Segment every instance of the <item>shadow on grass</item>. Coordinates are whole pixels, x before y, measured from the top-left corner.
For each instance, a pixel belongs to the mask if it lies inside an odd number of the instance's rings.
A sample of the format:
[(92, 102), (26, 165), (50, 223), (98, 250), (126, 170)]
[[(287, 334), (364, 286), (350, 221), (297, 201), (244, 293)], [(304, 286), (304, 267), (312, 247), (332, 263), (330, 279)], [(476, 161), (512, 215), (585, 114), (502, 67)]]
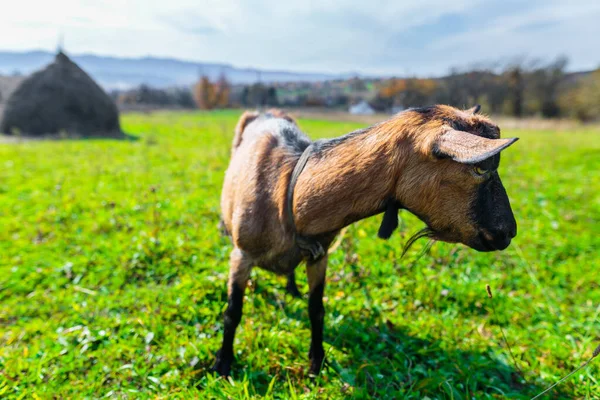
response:
[(339, 351), (350, 355), (351, 364), (339, 365), (333, 356), (328, 357), (329, 366), (345, 381), (355, 387), (360, 394), (379, 397), (393, 395), (398, 396), (411, 395), (420, 397), (445, 395), (449, 398), (480, 398), (485, 394), (513, 398), (519, 395), (538, 393), (542, 389), (527, 385), (514, 369), (502, 361), (495, 359), (492, 352), (467, 351), (448, 348), (448, 343), (436, 338), (429, 336), (419, 338), (412, 336), (404, 329), (396, 327), (389, 321), (383, 323), (380, 318), (373, 315), (369, 318), (359, 320), (349, 319), (330, 330), (326, 335), (326, 342)]
[[(349, 316), (332, 313), (326, 314), (325, 324), (326, 360), (324, 368), (328, 376), (317, 379), (315, 385), (321, 385), (335, 375), (353, 388), (353, 397), (384, 398), (450, 398), (457, 399), (502, 398), (516, 398), (529, 399), (542, 391), (545, 387), (527, 383), (515, 369), (497, 356), (499, 350), (472, 351), (449, 348), (449, 341), (429, 335), (424, 337), (414, 337), (403, 328), (395, 326), (376, 310), (362, 309), (359, 316)], [(308, 357), (304, 355), (306, 367), (303, 371), (289, 372), (282, 366), (276, 366), (270, 371), (258, 370), (242, 358), (235, 361), (233, 368), (234, 379), (241, 379), (239, 371), (243, 371), (258, 395), (265, 395), (275, 374), (282, 374), (281, 380), (286, 381), (286, 374), (293, 373), (295, 379), (303, 376), (308, 367)], [(283, 310), (288, 318), (298, 320), (309, 328), (307, 310), (283, 305)], [(261, 291), (252, 295), (266, 296), (268, 303), (277, 308), (281, 308), (281, 302), (270, 293)], [(567, 394), (556, 388), (547, 398), (569, 398)], [(350, 360), (338, 361), (332, 353), (331, 348), (347, 355)], [(198, 374), (199, 379), (212, 365), (203, 365), (205, 371)], [(310, 380), (306, 376), (307, 386)]]
[(23, 135), (25, 134), (13, 135), (0, 133), (0, 143), (16, 143), (36, 141), (88, 141), (97, 140), (136, 141), (141, 139), (137, 136), (133, 135), (123, 131), (116, 133), (111, 133), (104, 135), (86, 135), (86, 136), (62, 134), (42, 135)]

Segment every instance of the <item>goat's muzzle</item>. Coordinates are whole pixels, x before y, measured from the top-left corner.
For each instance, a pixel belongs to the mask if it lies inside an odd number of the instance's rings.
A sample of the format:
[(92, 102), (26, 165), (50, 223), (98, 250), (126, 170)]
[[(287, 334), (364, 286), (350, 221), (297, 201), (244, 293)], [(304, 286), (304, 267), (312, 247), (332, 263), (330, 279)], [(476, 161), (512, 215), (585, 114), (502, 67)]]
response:
[(498, 229), (493, 231), (485, 230), (481, 230), (478, 234), (476, 238), (469, 246), (479, 251), (487, 252), (504, 250), (510, 245), (511, 241), (516, 235), (516, 224), (514, 228), (504, 229)]

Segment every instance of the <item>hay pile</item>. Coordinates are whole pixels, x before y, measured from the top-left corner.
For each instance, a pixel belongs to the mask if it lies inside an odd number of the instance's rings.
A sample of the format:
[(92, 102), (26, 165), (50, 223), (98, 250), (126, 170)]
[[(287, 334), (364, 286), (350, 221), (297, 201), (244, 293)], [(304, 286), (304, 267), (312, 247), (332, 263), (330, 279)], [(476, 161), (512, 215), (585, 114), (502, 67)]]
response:
[(54, 135), (123, 137), (120, 127), (117, 107), (109, 96), (79, 67), (63, 53), (59, 51), (53, 63), (23, 81), (7, 101), (0, 123), (0, 132), (8, 134), (17, 134), (36, 136)]
[(24, 79), (23, 77), (19, 76), (0, 76), (0, 119), (3, 112), (5, 102), (6, 102), (12, 93), (20, 84)]

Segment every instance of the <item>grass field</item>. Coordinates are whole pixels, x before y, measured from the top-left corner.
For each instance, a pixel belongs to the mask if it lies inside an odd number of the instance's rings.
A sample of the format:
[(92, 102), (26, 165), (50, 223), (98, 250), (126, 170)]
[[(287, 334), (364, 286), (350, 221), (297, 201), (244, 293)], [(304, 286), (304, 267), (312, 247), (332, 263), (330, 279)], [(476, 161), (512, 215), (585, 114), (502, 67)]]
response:
[[(534, 131), (503, 132), (522, 139), (504, 153), (501, 171), (519, 226), (519, 236), (504, 253), (482, 254), (461, 246), (439, 243), (419, 258), (426, 243), (421, 241), (401, 259), (403, 239), (423, 225), (415, 218), (402, 212), (402, 229), (387, 242), (375, 238), (379, 217), (352, 224), (338, 250), (331, 256), (326, 296), (325, 347), (329, 365), (313, 384), (306, 377), (310, 333), (306, 299), (293, 299), (284, 292), (285, 279), (255, 269), (236, 341), (237, 356), (232, 382), (207, 374), (219, 345), (230, 242), (218, 234), (220, 187), (228, 160), (230, 142), (238, 111), (206, 114), (161, 113), (123, 116), (124, 130), (140, 138), (136, 141), (92, 140), (22, 142), (0, 144), (0, 398), (155, 398), (381, 398), (436, 399), (529, 398), (587, 359), (600, 342), (600, 284), (598, 279), (600, 240), (600, 132), (584, 128), (568, 132)], [(554, 391), (548, 398), (600, 398), (600, 359)], [(355, 123), (301, 120), (299, 125), (314, 138), (336, 136), (361, 126)], [(502, 340), (500, 328), (504, 329), (523, 375), (518, 374)], [(485, 290), (486, 283), (493, 287), (496, 316)], [(302, 292), (307, 290), (302, 267), (297, 273)]]

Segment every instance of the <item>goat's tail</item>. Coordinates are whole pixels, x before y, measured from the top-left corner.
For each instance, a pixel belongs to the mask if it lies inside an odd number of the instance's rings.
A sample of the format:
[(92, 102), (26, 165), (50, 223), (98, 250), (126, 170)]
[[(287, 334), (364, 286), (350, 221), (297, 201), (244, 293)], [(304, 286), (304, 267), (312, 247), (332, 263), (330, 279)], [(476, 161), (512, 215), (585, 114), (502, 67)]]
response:
[(260, 113), (256, 112), (245, 111), (239, 119), (235, 129), (235, 133), (232, 145), (232, 152), (234, 152), (241, 143), (244, 130), (246, 126), (256, 119)]

